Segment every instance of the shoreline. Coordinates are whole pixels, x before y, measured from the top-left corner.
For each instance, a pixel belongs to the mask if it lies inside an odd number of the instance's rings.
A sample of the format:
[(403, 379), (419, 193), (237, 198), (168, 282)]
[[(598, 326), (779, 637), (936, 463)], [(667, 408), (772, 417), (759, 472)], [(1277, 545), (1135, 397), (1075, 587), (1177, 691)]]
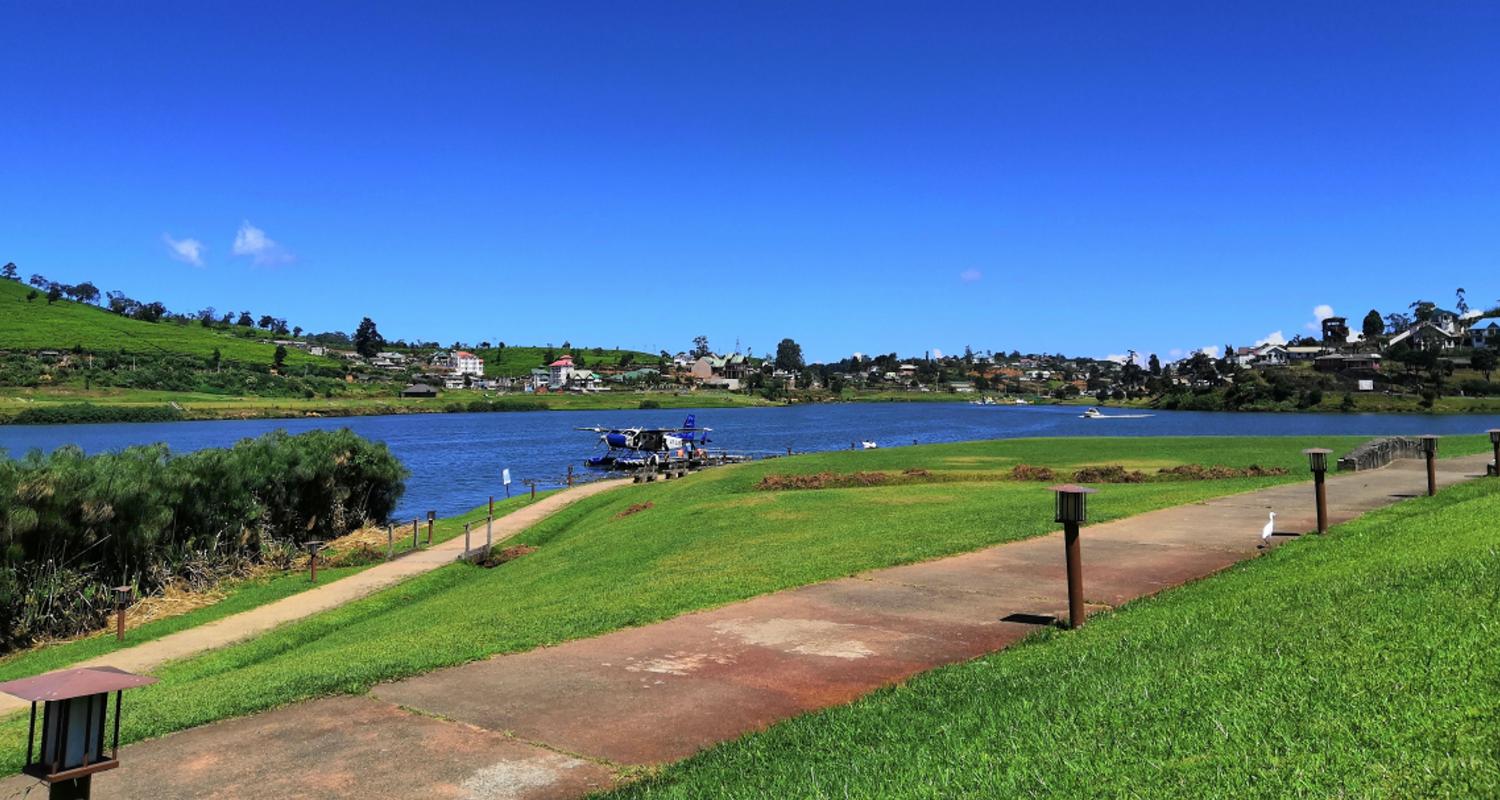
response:
[[(286, 420), (454, 413), (515, 413), (576, 410), (642, 410), (715, 408), (786, 407), (811, 404), (912, 403), (971, 403), (973, 395), (914, 392), (847, 393), (840, 398), (823, 393), (796, 394), (779, 400), (728, 392), (687, 391), (678, 393), (652, 392), (540, 395), (489, 395), (479, 392), (454, 392), (438, 398), (358, 397), (316, 400), (244, 396), (222, 396), (163, 392), (60, 394), (25, 392), (0, 396), (0, 427), (145, 422)], [(1250, 408), (1163, 408), (1150, 401), (1103, 401), (1085, 398), (1029, 398), (1032, 406), (1098, 407), (1152, 412), (1193, 411), (1217, 413), (1404, 414), (1434, 416), (1500, 415), (1500, 398), (1441, 397), (1434, 408), (1421, 408), (1418, 398), (1381, 395), (1349, 409), (1332, 400), (1302, 409), (1290, 404)]]

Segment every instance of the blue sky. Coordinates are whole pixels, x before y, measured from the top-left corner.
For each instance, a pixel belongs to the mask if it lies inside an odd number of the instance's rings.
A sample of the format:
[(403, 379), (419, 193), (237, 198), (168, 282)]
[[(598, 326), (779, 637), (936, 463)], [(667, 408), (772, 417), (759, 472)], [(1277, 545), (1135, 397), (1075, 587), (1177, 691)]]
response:
[(369, 314), (387, 336), (682, 349), (700, 332), (721, 350), (739, 343), (761, 353), (791, 335), (815, 358), (890, 351), (1017, 349), (1102, 356), (1133, 349), (1168, 353), (1303, 332), (1320, 304), (1354, 317), (1428, 298), (1448, 305), (1461, 285), (1476, 305), (1500, 301), (1500, 6), (1493, 3), (678, 3), (77, 3), (0, 1), (0, 258), (65, 281), (88, 280), (184, 311), (204, 306), (275, 314), (310, 329), (349, 329)]

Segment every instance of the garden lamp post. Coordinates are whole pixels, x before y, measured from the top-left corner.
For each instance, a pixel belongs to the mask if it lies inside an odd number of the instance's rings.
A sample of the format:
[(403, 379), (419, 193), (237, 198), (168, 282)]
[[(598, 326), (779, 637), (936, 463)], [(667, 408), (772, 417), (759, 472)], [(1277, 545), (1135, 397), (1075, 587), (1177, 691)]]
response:
[(1435, 496), (1437, 492), (1435, 458), (1438, 446), (1438, 436), (1429, 434), (1421, 436), (1422, 447), (1426, 463), (1427, 485), (1428, 496)]
[[(118, 752), (122, 692), (126, 689), (157, 683), (157, 678), (137, 675), (106, 666), (68, 669), (1, 683), (0, 691), (31, 703), (27, 753), (22, 772), (50, 785), (48, 796), (51, 800), (86, 800), (90, 796), (92, 774), (119, 767)], [(107, 755), (104, 748), (110, 692), (115, 694), (111, 744)], [(38, 731), (37, 703), (43, 703), (42, 722)]]
[(1088, 494), (1096, 493), (1096, 490), (1076, 485), (1067, 484), (1049, 487), (1055, 494), (1055, 521), (1064, 524), (1065, 553), (1069, 603), (1069, 627), (1075, 629), (1084, 623), (1084, 605), (1082, 579), (1081, 548), (1079, 538), (1079, 525), (1086, 521), (1086, 499)]
[(117, 621), (116, 629), (117, 641), (125, 641), (125, 612), (131, 601), (132, 587), (128, 586), (118, 586), (113, 588)]
[(1495, 457), (1494, 463), (1490, 465), (1487, 471), (1490, 476), (1500, 477), (1500, 428), (1487, 430), (1488, 434), (1493, 446)]
[(1322, 448), (1311, 448), (1303, 451), (1308, 456), (1310, 469), (1314, 476), (1317, 528), (1319, 534), (1327, 533), (1328, 525), (1327, 501), (1325, 480), (1328, 463), (1328, 455), (1333, 451)]
[(433, 530), (435, 522), (436, 514), (435, 510), (429, 510), (426, 514), (427, 530), (426, 543), (429, 547), (432, 544)]
[(318, 553), (325, 543), (320, 540), (309, 540), (306, 544), (309, 554), (310, 582), (316, 583), (317, 565)]

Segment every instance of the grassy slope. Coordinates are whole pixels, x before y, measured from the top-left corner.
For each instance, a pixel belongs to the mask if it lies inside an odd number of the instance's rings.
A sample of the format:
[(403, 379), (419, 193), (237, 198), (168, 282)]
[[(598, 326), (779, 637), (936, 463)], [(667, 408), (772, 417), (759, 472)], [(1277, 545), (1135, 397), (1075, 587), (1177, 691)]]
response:
[[(258, 639), (165, 667), (160, 684), (137, 692), (123, 735), (132, 740), (319, 695), (363, 691), (375, 682), (480, 658), (638, 625), (784, 588), (880, 567), (959, 552), (1050, 531), (1050, 496), (1043, 486), (995, 480), (997, 472), (1019, 462), (1063, 467), (1111, 462), (1148, 469), (1183, 462), (1302, 467), (1301, 448), (1317, 444), (1346, 450), (1360, 440), (1348, 436), (1274, 439), (1165, 439), (1015, 440), (801, 456), (706, 472), (683, 481), (635, 486), (582, 501), (527, 531), (517, 540), (541, 546), (538, 552), (491, 571), (455, 564), (332, 612), (278, 629)], [(1100, 521), (1218, 494), (1247, 490), (1278, 481), (1271, 478), (1111, 486), (1090, 505)], [(869, 488), (769, 493), (752, 489), (761, 476), (775, 472), (906, 468), (932, 469), (939, 482)], [(25, 726), (14, 719), (0, 725), (0, 769), (14, 770)], [(1488, 444), (1477, 437), (1445, 439), (1446, 453), (1477, 452)], [(628, 505), (650, 501), (655, 507), (627, 517), (617, 517)]]
[[(149, 323), (125, 318), (96, 307), (64, 300), (48, 305), (44, 294), (29, 302), (24, 298), (32, 288), (16, 281), (0, 280), (0, 349), (31, 350), (47, 349), (70, 350), (77, 346), (96, 352), (125, 352), (146, 355), (169, 353), (208, 358), (217, 347), (224, 359), (249, 363), (271, 364), (276, 347), (210, 330), (196, 324), (182, 325), (168, 321)], [(339, 362), (291, 349), (286, 357), (289, 365), (308, 363), (333, 365)]]
[(845, 707), (799, 718), (708, 752), (613, 796), (634, 798), (787, 797), (1289, 797), (1500, 797), (1500, 649), (1495, 648), (1500, 579), (1494, 520), (1500, 517), (1500, 481), (1480, 481), (1377, 512), (1323, 536), (1299, 540), (1226, 573), (1097, 617), (1079, 632), (1047, 632), (1006, 651), (925, 675)]

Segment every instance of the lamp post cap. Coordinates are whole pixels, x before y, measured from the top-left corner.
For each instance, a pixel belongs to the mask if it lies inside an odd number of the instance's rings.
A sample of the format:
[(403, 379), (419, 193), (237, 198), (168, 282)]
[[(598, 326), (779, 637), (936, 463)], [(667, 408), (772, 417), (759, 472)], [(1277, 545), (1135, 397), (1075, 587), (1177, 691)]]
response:
[(0, 683), (0, 692), (31, 702), (39, 702), (62, 700), (127, 689), (156, 683), (158, 678), (134, 674), (112, 667), (100, 666), (68, 669)]
[(1418, 437), (1424, 440), (1436, 440), (1442, 437), (1438, 435), (1434, 434), (1425, 434)]
[(113, 587), (112, 591), (119, 592), (128, 592), (132, 591), (133, 587), (128, 585), (119, 586)]
[(1060, 493), (1077, 494), (1086, 494), (1097, 493), (1098, 490), (1075, 484), (1061, 484), (1048, 487), (1049, 490)]
[(1324, 448), (1309, 448), (1302, 451), (1305, 455), (1322, 454), (1326, 455), (1334, 452), (1330, 449)]

